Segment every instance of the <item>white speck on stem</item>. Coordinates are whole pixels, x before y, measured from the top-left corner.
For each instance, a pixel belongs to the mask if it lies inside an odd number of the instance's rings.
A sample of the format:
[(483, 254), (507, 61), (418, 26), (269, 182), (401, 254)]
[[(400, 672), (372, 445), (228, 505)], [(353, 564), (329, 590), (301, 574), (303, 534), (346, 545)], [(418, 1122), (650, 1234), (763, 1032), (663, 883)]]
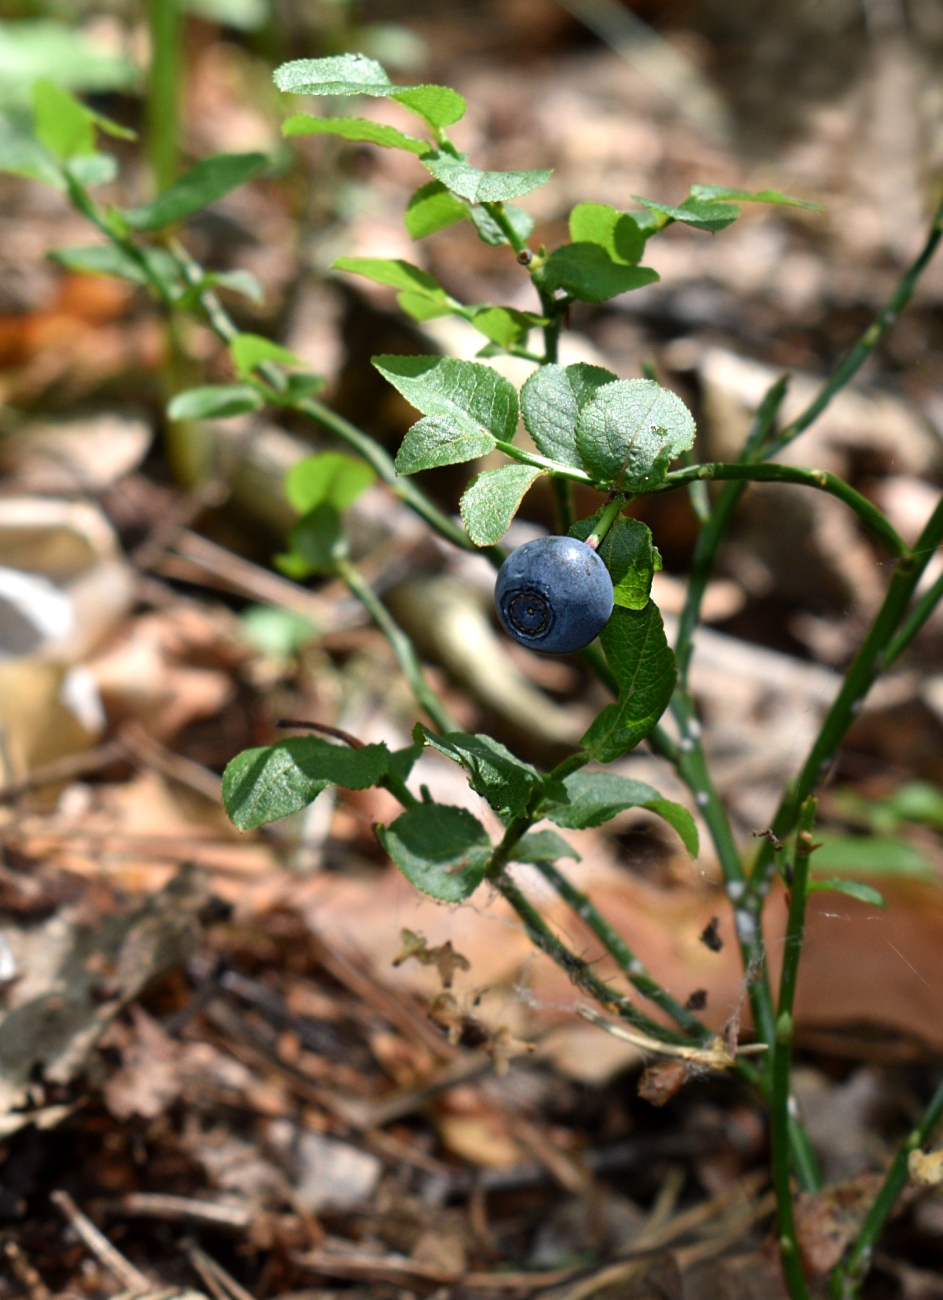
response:
[(746, 887), (745, 882), (738, 880), (734, 880), (727, 883), (727, 892), (730, 899), (735, 902), (739, 900), (743, 895)]
[(679, 743), (679, 750), (684, 753), (690, 753), (694, 751), (695, 747), (695, 741), (689, 737), (684, 737)]
[(645, 973), (645, 968), (642, 962), (637, 958), (633, 958), (628, 965), (628, 973), (635, 976), (641, 975)]
[(757, 928), (755, 919), (750, 912), (740, 909), (735, 912), (735, 922), (737, 934), (740, 941), (744, 943), (751, 943), (756, 936)]
[(698, 791), (695, 796), (695, 801), (698, 807), (706, 807), (710, 802), (710, 795), (705, 791)]
[(698, 740), (702, 733), (702, 728), (700, 723), (697, 718), (692, 718), (688, 721), (687, 728), (688, 736)]

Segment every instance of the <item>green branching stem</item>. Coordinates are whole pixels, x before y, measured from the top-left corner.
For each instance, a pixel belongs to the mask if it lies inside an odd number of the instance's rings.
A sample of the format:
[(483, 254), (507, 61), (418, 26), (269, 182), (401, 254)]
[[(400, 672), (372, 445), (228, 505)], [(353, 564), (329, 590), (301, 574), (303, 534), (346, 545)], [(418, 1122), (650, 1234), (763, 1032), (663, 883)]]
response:
[[(390, 490), (443, 537), (461, 548), (484, 554), (498, 568), (506, 557), (504, 551), (496, 546), (479, 551), (460, 524), (441, 511), (410, 478), (397, 475), (392, 458), (375, 440), (343, 417), (313, 397), (306, 397), (290, 404), (292, 408), (307, 416), (343, 441), (367, 461)], [(238, 334), (239, 330), (212, 290), (204, 290), (200, 295), (200, 304), (208, 322), (221, 340), (229, 344)], [(200, 284), (203, 277), (202, 270), (178, 244), (172, 250), (189, 284)], [(279, 367), (271, 363), (263, 363), (258, 371), (277, 391), (284, 386), (284, 376)]]
[(808, 406), (785, 427), (763, 450), (764, 459), (768, 459), (801, 434), (825, 409), (834, 397), (854, 376), (862, 367), (910, 299), (923, 272), (936, 251), (943, 233), (943, 201), (941, 201), (931, 221), (926, 241), (917, 257), (907, 270), (882, 311)]
[(166, 189), (176, 180), (178, 166), (178, 127), (181, 86), (180, 0), (148, 0), (148, 16), (151, 50), (151, 62), (148, 78), (147, 109), (147, 142), (150, 161), (158, 193)]
[(793, 1041), (793, 1015), (795, 992), (803, 943), (810, 855), (813, 849), (812, 834), (817, 801), (809, 797), (802, 806), (794, 850), (789, 911), (783, 955), (772, 1066), (771, 1133), (774, 1190), (776, 1194), (780, 1253), (784, 1274), (792, 1300), (808, 1300), (808, 1292), (800, 1260), (793, 1210), (791, 1178), (790, 1125), (790, 1083)]
[(528, 936), (536, 947), (564, 971), (571, 981), (603, 1007), (650, 1036), (670, 1043), (689, 1043), (689, 1039), (671, 1031), (642, 1012), (595, 973), (591, 964), (573, 952), (558, 937), (506, 870), (502, 869), (493, 874), (489, 873), (495, 887), (509, 903), (523, 923)]
[(713, 1038), (714, 1034), (688, 1009), (657, 983), (628, 945), (605, 919), (585, 893), (575, 887), (554, 863), (538, 862), (537, 868), (571, 909), (588, 927), (619, 965), (629, 980), (638, 991), (667, 1015), (684, 1031), (698, 1040), (705, 1042)]
[(880, 663), (880, 671), (886, 671), (906, 649), (934, 611), (943, 596), (943, 573), (941, 573), (920, 598), (883, 652)]
[(339, 559), (337, 563), (337, 572), (353, 594), (361, 601), (391, 646), (400, 668), (410, 685), (418, 702), (441, 732), (446, 733), (460, 730), (426, 680), (412, 641), (398, 625), (355, 565), (347, 559)]
[(585, 544), (592, 549), (597, 550), (627, 503), (627, 497), (620, 493), (614, 495), (604, 508), (592, 532), (586, 539)]
[(908, 1163), (911, 1152), (926, 1147), (943, 1116), (943, 1082), (941, 1082), (933, 1096), (919, 1124), (908, 1136), (897, 1151), (880, 1191), (845, 1261), (835, 1269), (830, 1279), (829, 1294), (836, 1300), (851, 1300), (859, 1294), (860, 1285), (870, 1265), (876, 1243), (890, 1214), (908, 1179)]
[[(827, 714), (798, 779), (782, 800), (772, 826), (773, 835), (781, 841), (794, 829), (800, 806), (814, 792), (834, 761), (839, 749), (871, 686), (884, 667), (884, 655), (894, 638), (923, 572), (943, 538), (943, 500), (942, 496), (911, 552), (898, 560), (884, 600), (868, 633), (850, 665), (838, 694)], [(772, 874), (774, 855), (772, 844), (766, 841), (761, 845), (751, 877), (746, 904), (755, 915), (759, 914)], [(931, 612), (922, 609), (924, 618)]]
[[(711, 575), (719, 548), (733, 513), (746, 486), (745, 481), (726, 483), (713, 506), (709, 520), (700, 531), (695, 551), (683, 610), (680, 618), (675, 650), (680, 682), (686, 684), (693, 646), (693, 636), (699, 620), (704, 593)], [(741, 463), (752, 462), (773, 425), (787, 390), (786, 379), (780, 379), (766, 394), (757, 412), (740, 456)]]
[(557, 532), (565, 536), (574, 523), (574, 511), (571, 488), (569, 482), (562, 478), (554, 477), (550, 479), (554, 500)]
[(887, 549), (895, 558), (908, 554), (909, 548), (885, 516), (874, 504), (839, 477), (828, 471), (775, 463), (751, 464), (705, 463), (670, 472), (659, 492), (700, 480), (753, 481), (797, 484), (819, 490), (834, 496), (852, 509), (864, 525)]

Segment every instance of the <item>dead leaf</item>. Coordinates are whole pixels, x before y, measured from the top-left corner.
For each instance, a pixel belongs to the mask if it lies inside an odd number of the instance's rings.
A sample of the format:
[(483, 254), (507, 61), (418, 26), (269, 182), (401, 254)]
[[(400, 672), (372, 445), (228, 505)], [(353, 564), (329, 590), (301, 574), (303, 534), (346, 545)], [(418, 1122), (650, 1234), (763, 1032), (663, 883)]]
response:
[(684, 1061), (666, 1061), (657, 1062), (647, 1067), (640, 1078), (637, 1090), (639, 1097), (656, 1107), (662, 1107), (677, 1094), (690, 1077), (690, 1069)]
[(181, 1081), (178, 1068), (179, 1044), (167, 1035), (163, 1028), (138, 1005), (131, 1007), (131, 1033), (119, 1048), (123, 1066), (106, 1081), (104, 1095), (109, 1109), (118, 1119), (129, 1119), (133, 1114), (152, 1119), (163, 1113), (179, 1094)]
[(912, 1180), (916, 1183), (923, 1186), (936, 1186), (943, 1183), (943, 1148), (930, 1152), (924, 1152), (918, 1149), (911, 1152), (908, 1158), (908, 1171)]
[(796, 1229), (801, 1258), (807, 1271), (814, 1276), (822, 1276), (836, 1265), (861, 1228), (883, 1182), (883, 1175), (868, 1173), (848, 1182), (835, 1184), (817, 1193), (802, 1193), (797, 1199), (795, 1206)]
[(425, 938), (406, 928), (401, 930), (402, 950), (393, 960), (392, 965), (396, 968), (412, 958), (425, 966), (435, 966), (439, 973), (444, 989), (451, 988), (456, 971), (468, 971), (472, 968), (467, 958), (453, 948), (450, 940), (433, 948), (429, 947)]

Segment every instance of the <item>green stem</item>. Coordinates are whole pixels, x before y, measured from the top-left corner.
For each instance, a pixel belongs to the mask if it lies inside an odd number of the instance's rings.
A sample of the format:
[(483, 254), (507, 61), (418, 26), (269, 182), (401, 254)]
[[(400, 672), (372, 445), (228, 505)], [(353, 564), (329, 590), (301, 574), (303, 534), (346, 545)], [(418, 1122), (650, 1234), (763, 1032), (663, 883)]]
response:
[(443, 734), (460, 730), (425, 679), (421, 665), (411, 640), (394, 620), (358, 569), (347, 558), (337, 561), (337, 572), (350, 590), (364, 605), (392, 648), (401, 670), (409, 682), (418, 702)]
[(502, 201), (487, 202), (482, 205), (501, 230), (514, 252), (518, 254), (524, 251), (527, 246), (525, 240), (521, 238), (515, 230), (506, 213)]
[(659, 491), (667, 490), (698, 480), (759, 481), (799, 484), (825, 492), (844, 502), (858, 515), (862, 522), (893, 556), (898, 557), (908, 554), (909, 548), (881, 511), (871, 502), (842, 479), (828, 471), (774, 463), (752, 464), (705, 463), (674, 471), (668, 474)]
[[(816, 788), (832, 764), (865, 696), (884, 665), (884, 654), (904, 616), (920, 577), (943, 538), (943, 500), (942, 496), (911, 553), (898, 559), (886, 596), (865, 639), (847, 671), (839, 693), (828, 712), (797, 781), (781, 802), (772, 826), (773, 835), (781, 841), (793, 830), (800, 806)], [(757, 915), (770, 882), (774, 857), (771, 843), (764, 841), (757, 856), (750, 882), (748, 905)]]
[(849, 1300), (858, 1295), (861, 1281), (869, 1269), (875, 1245), (892, 1210), (908, 1179), (908, 1162), (911, 1152), (926, 1146), (943, 1116), (943, 1082), (941, 1082), (919, 1124), (908, 1136), (897, 1151), (880, 1191), (847, 1258), (831, 1275), (829, 1293), (836, 1300)]
[(569, 482), (561, 477), (555, 476), (550, 479), (555, 505), (557, 532), (565, 536), (574, 523), (574, 511), (571, 486)]
[(178, 131), (181, 69), (180, 64), (181, 49), (179, 0), (149, 0), (148, 13), (151, 48), (151, 62), (148, 80), (147, 111), (148, 151), (157, 191), (164, 191), (176, 180), (178, 168)]
[(553, 477), (572, 481), (595, 487), (593, 477), (585, 471), (555, 461), (539, 453), (529, 451), (510, 442), (498, 439), (496, 443), (497, 449), (518, 462), (539, 467)]
[[(591, 965), (571, 951), (554, 933), (544, 919), (502, 866), (493, 872), (489, 867), (489, 875), (495, 887), (505, 898), (523, 922), (528, 935), (534, 945), (562, 969), (573, 983), (606, 1009), (616, 1014), (646, 1034), (666, 1042), (687, 1044), (690, 1040), (675, 1033), (636, 1008), (629, 1000), (596, 975)], [(504, 851), (505, 862), (513, 850), (512, 845)], [(495, 855), (505, 848), (503, 840)], [(520, 838), (520, 833), (516, 834), (515, 841)]]
[(607, 504), (602, 511), (595, 527), (592, 532), (587, 538), (585, 544), (596, 551), (626, 505), (626, 497), (621, 493), (615, 495)]
[(921, 629), (943, 597), (943, 573), (941, 573), (918, 601), (884, 651), (881, 660), (881, 671), (885, 671), (904, 651)]
[(810, 855), (813, 849), (812, 834), (817, 802), (813, 797), (803, 803), (800, 815), (794, 853), (789, 910), (783, 955), (772, 1067), (771, 1136), (774, 1187), (776, 1196), (779, 1231), (779, 1247), (783, 1270), (792, 1300), (808, 1300), (808, 1292), (801, 1265), (793, 1211), (791, 1179), (790, 1120), (790, 1085), (793, 1039), (793, 1011), (798, 972), (803, 946)]
[(617, 962), (632, 984), (643, 996), (656, 1005), (682, 1029), (703, 1043), (714, 1037), (713, 1033), (658, 983), (645, 969), (643, 964), (621, 937), (604, 918), (585, 893), (575, 887), (555, 864), (540, 861), (536, 867), (573, 911), (587, 925)]
[(927, 237), (922, 250), (903, 276), (884, 308), (825, 385), (807, 407), (786, 426), (772, 442), (768, 443), (763, 452), (764, 459), (768, 459), (801, 434), (825, 409), (839, 390), (843, 388), (864, 364), (911, 297), (919, 279), (935, 252), (943, 234), (943, 201), (932, 218)]
[[(680, 618), (675, 650), (681, 684), (686, 684), (693, 646), (693, 636), (699, 620), (703, 597), (715, 563), (716, 556), (734, 510), (745, 488), (744, 482), (730, 482), (721, 491), (712, 509), (710, 518), (699, 533), (683, 610)], [(786, 379), (780, 379), (766, 394), (758, 410), (740, 457), (742, 462), (751, 462), (772, 426), (786, 393)]]
[[(342, 440), (368, 462), (391, 491), (442, 536), (457, 546), (486, 556), (497, 569), (507, 557), (500, 547), (477, 548), (460, 525), (434, 505), (410, 478), (397, 475), (393, 460), (377, 442), (342, 416), (314, 398), (308, 397), (291, 404), (292, 408), (309, 417)], [(200, 304), (211, 327), (224, 342), (231, 342), (240, 332), (213, 291), (205, 289), (200, 296)], [(190, 285), (202, 282), (202, 270), (178, 244), (172, 250)], [(283, 387), (282, 372), (269, 362), (259, 367), (260, 372), (273, 387)]]

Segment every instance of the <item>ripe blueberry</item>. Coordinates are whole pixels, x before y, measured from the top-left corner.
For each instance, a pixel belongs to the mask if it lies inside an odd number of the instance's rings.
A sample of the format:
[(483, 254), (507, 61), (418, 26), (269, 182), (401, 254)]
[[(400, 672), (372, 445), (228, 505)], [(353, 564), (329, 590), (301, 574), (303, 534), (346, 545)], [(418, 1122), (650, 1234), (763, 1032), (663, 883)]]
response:
[(593, 641), (608, 621), (613, 609), (613, 586), (608, 570), (596, 551), (573, 537), (550, 536), (525, 543), (512, 552), (499, 570), (495, 594), (496, 608), (503, 627), (512, 638), (526, 646), (544, 653), (565, 654), (581, 649)]

